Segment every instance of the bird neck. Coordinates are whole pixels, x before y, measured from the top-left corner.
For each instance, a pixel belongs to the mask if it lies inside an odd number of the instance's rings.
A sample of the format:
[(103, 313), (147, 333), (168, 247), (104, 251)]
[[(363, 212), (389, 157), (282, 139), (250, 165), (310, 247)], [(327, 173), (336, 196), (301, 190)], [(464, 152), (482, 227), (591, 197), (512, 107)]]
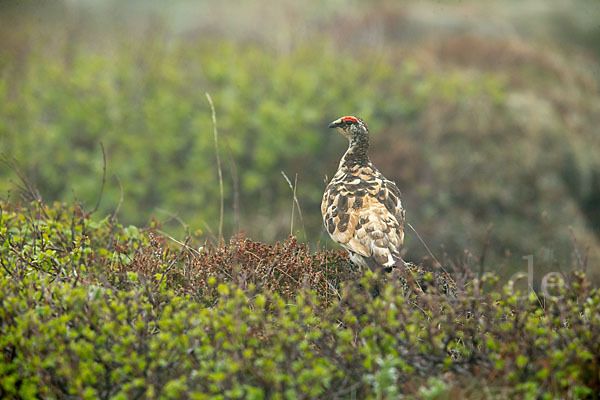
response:
[(360, 165), (369, 164), (370, 162), (368, 155), (369, 143), (368, 137), (365, 135), (360, 135), (362, 136), (352, 138), (350, 141), (349, 146), (340, 163), (340, 167), (351, 167), (355, 165)]

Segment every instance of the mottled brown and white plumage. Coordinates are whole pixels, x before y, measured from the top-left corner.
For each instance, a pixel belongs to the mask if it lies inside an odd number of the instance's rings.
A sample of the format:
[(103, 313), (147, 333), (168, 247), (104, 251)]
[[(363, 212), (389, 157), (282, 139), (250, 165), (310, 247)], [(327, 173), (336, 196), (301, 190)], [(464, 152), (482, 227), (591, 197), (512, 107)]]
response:
[(329, 124), (329, 128), (335, 128), (349, 140), (349, 147), (340, 162), (338, 170), (326, 188), (322, 201), (321, 208), (324, 225), (333, 240), (349, 252), (350, 258), (355, 264), (372, 269), (384, 268), (389, 271), (393, 266), (404, 265), (399, 253), (404, 237), (404, 219), (405, 213), (401, 201), (401, 194), (394, 182), (387, 180), (377, 169), (368, 157), (369, 139), (368, 128), (362, 119), (347, 115)]

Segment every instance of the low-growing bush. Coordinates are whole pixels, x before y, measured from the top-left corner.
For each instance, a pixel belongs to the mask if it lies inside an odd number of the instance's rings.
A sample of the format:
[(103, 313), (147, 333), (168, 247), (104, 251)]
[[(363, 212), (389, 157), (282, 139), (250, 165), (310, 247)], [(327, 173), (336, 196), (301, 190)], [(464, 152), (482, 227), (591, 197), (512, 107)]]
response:
[(574, 272), (564, 285), (556, 285), (546, 298), (531, 291), (528, 296), (501, 285), (497, 277), (488, 273), (464, 285), (454, 284), (450, 275), (415, 268), (399, 270), (385, 276), (357, 270), (340, 252), (311, 251), (292, 237), (272, 247), (240, 237), (221, 244), (175, 243), (161, 234), (156, 225), (143, 229), (121, 226), (112, 217), (97, 221), (77, 206), (69, 208), (59, 204), (49, 207), (36, 201), (30, 206), (2, 204), (0, 220), (0, 396), (4, 398), (195, 398), (284, 398), (465, 398), (597, 398), (600, 387), (600, 292), (591, 286), (582, 272)]

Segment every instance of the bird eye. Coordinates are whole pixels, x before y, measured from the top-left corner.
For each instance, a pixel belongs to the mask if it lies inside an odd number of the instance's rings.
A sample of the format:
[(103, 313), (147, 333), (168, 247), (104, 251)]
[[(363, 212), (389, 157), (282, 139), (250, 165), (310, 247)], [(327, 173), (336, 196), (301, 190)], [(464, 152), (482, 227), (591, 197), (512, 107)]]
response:
[(347, 124), (345, 125), (351, 125), (353, 122), (354, 121), (348, 120), (344, 122)]

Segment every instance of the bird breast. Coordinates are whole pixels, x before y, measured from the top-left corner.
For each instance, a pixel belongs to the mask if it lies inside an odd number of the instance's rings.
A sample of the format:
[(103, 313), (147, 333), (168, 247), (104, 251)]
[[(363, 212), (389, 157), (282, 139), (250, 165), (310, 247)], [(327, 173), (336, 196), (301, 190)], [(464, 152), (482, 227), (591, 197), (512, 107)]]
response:
[(394, 263), (393, 256), (397, 255), (403, 242), (404, 234), (403, 226), (404, 220), (404, 212), (400, 198), (400, 193), (394, 183), (387, 180), (374, 168), (368, 166), (351, 170), (339, 170), (327, 187), (322, 200), (321, 208), (324, 224), (328, 232), (334, 241), (340, 244), (348, 251), (366, 257), (372, 258), (380, 265), (388, 266)]

